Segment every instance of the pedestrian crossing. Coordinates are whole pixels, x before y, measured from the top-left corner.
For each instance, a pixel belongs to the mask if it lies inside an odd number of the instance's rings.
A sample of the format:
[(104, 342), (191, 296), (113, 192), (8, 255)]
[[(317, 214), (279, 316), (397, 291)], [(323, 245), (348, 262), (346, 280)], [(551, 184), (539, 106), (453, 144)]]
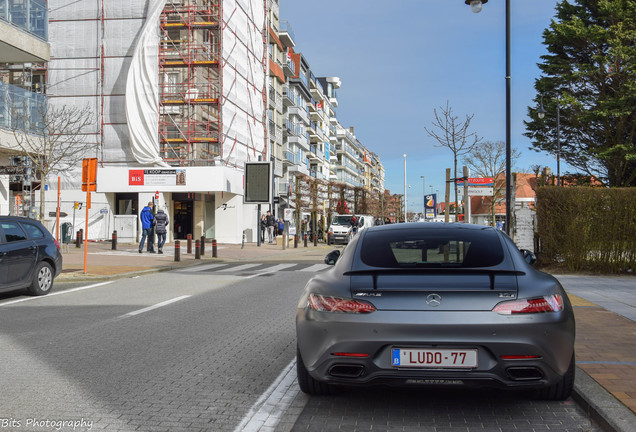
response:
[(179, 273), (209, 273), (228, 274), (248, 276), (271, 274), (279, 272), (297, 271), (309, 273), (315, 273), (323, 271), (331, 266), (324, 264), (292, 263), (283, 263), (279, 264), (271, 263), (251, 263), (247, 264), (233, 263), (217, 263), (215, 264), (202, 265), (183, 268), (175, 271)]

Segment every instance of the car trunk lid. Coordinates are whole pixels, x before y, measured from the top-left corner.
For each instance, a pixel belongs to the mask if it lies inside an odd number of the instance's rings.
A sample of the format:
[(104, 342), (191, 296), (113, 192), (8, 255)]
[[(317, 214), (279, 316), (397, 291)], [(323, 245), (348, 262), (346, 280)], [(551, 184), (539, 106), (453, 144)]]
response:
[(383, 269), (352, 271), (345, 273), (351, 277), (351, 298), (368, 300), (379, 310), (455, 311), (490, 311), (500, 302), (517, 298), (517, 276), (520, 272), (515, 271), (491, 269), (474, 269), (454, 268), (452, 269)]

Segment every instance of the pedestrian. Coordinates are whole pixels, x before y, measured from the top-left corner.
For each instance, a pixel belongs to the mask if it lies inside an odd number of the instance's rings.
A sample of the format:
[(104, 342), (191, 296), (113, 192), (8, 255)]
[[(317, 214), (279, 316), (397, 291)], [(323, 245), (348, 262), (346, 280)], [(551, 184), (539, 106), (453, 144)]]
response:
[(147, 206), (143, 208), (140, 214), (140, 218), (142, 225), (142, 235), (141, 240), (139, 246), (139, 253), (142, 253), (143, 247), (147, 236), (148, 238), (148, 248), (150, 253), (155, 253), (153, 242), (153, 234), (152, 230), (154, 223), (154, 217), (152, 211), (153, 203), (149, 202)]
[(283, 220), (281, 219), (283, 218), (279, 218), (278, 221), (278, 231), (280, 235), (283, 235), (284, 233), (284, 229), (285, 225)]
[(265, 232), (267, 228), (266, 221), (266, 217), (264, 213), (261, 217), (260, 223), (260, 227), (261, 243), (264, 243), (265, 239)]
[(274, 232), (275, 220), (270, 211), (267, 211), (266, 220), (266, 224), (268, 235), (268, 241), (270, 244), (274, 242)]
[(350, 221), (351, 229), (352, 236), (355, 236), (357, 234), (358, 228), (358, 221), (355, 215), (353, 215)]
[(167, 230), (166, 228), (169, 223), (169, 219), (166, 213), (160, 208), (155, 216), (155, 231), (157, 235), (158, 253), (163, 254), (162, 249), (165, 243), (166, 239)]

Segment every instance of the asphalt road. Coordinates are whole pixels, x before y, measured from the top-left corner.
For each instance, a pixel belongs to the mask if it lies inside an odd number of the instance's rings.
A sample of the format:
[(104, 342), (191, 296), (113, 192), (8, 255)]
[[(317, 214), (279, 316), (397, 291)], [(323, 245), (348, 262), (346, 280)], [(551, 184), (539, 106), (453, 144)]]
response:
[(53, 294), (44, 297), (2, 296), (0, 306), (0, 430), (31, 431), (66, 430), (151, 431), (335, 431), (416, 431), (590, 431), (599, 430), (573, 401), (545, 402), (518, 395), (478, 392), (408, 389), (349, 390), (330, 397), (309, 397), (299, 392), (295, 381), (295, 345), (294, 318), (298, 297), (307, 280), (323, 267), (309, 263), (244, 263), (160, 273), (115, 281), (101, 285), (58, 283)]

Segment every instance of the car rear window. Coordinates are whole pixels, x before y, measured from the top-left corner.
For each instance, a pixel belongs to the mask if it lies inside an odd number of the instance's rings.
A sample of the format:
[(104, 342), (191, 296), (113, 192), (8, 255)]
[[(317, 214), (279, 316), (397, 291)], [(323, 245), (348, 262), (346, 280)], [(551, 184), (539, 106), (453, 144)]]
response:
[(454, 228), (450, 229), (441, 228), (433, 229), (428, 228), (424, 229), (413, 228), (409, 230), (401, 229), (394, 230), (368, 231), (361, 246), (361, 259), (365, 264), (375, 267), (403, 268), (414, 267), (464, 267), (468, 268), (493, 266), (502, 262), (504, 256), (502, 246), (496, 232), (490, 229), (483, 230)]
[(39, 238), (43, 238), (46, 236), (45, 235), (40, 228), (33, 224), (23, 222), (22, 225), (25, 230), (28, 234), (30, 238), (35, 239)]
[(6, 242), (12, 242), (26, 240), (27, 236), (26, 235), (17, 222), (2, 222), (0, 225), (5, 235)]

